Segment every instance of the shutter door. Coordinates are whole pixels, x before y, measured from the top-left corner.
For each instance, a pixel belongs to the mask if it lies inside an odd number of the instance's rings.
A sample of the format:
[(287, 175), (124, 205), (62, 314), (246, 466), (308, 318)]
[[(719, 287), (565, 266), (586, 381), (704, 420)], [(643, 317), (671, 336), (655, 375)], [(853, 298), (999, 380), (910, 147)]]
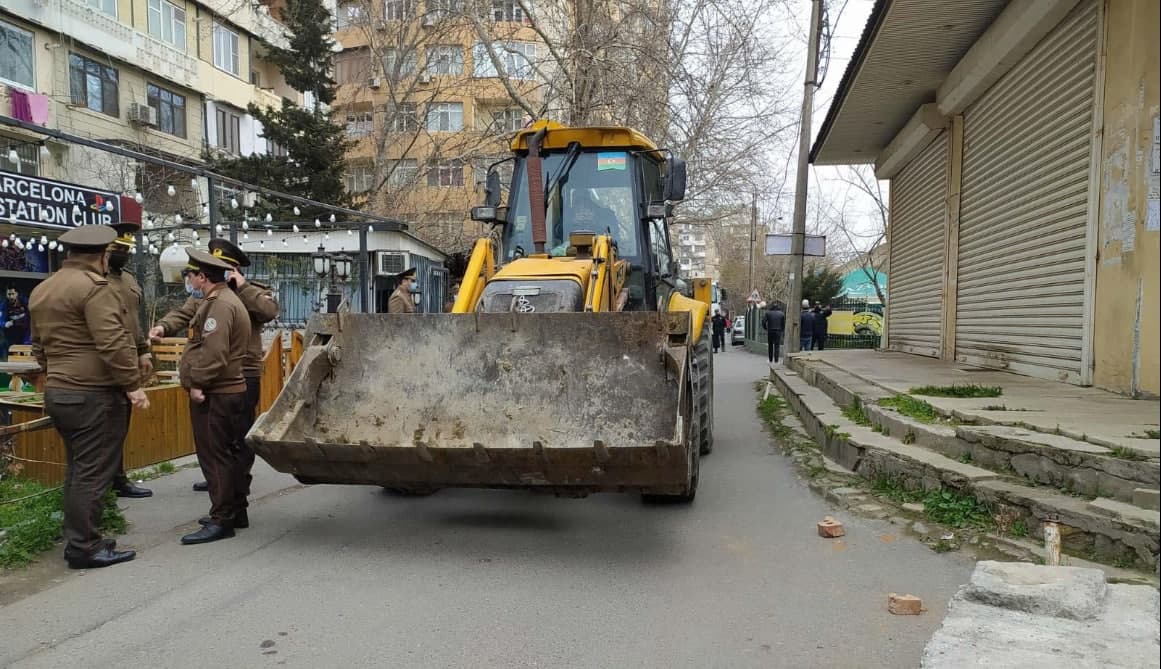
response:
[(1033, 376), (1078, 383), (1081, 377), (1085, 280), (1085, 257), (1097, 31), (1097, 3), (1086, 1), (1066, 18), (1021, 61), (964, 113), (964, 148), (956, 326), (956, 360), (1005, 369)]
[(948, 134), (943, 132), (893, 178), (890, 185), (890, 257), (888, 275), (888, 348), (937, 358), (940, 354), (942, 287), (943, 283)]

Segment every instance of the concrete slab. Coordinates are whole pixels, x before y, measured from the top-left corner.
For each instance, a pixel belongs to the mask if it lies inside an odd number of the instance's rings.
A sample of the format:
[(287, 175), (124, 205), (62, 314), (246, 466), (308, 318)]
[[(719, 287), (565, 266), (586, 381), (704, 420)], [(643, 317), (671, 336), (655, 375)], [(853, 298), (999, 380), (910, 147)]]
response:
[(1142, 524), (1157, 529), (1161, 529), (1161, 511), (1148, 510), (1135, 505), (1105, 498), (1098, 498), (1088, 503), (1089, 508), (1098, 513), (1136, 524)]
[[(835, 350), (801, 354), (792, 358), (791, 367), (805, 363), (828, 366), (894, 393), (908, 393), (913, 388), (925, 385), (973, 384), (1002, 387), (1003, 395), (997, 398), (963, 399), (924, 397), (934, 407), (985, 423), (1026, 423), (1038, 431), (1054, 432), (1058, 429), (1067, 436), (1105, 446), (1139, 448), (1155, 457), (1161, 457), (1161, 441), (1132, 437), (1158, 428), (1161, 402), (1154, 400), (1136, 400), (1102, 390), (1022, 376), (1004, 371), (986, 369), (897, 352), (860, 350)], [(1006, 411), (989, 410), (1004, 406)]]
[(1107, 448), (1099, 446), (1060, 435), (1037, 432), (1021, 427), (1000, 425), (990, 426), (963, 426), (956, 432), (990, 437), (994, 439), (1011, 441), (1037, 445), (1067, 451), (1104, 455), (1110, 455), (1111, 451)]
[(981, 665), (998, 669), (1044, 667), (1115, 668), (1161, 667), (1158, 614), (1160, 604), (1157, 589), (1142, 585), (1106, 585), (1103, 573), (1097, 570), (1012, 563), (980, 562), (970, 582), (953, 597), (946, 618), (925, 649), (921, 666), (925, 669), (947, 669)]
[(1139, 507), (1156, 511), (1161, 510), (1161, 490), (1141, 488), (1138, 488), (1133, 491), (1133, 505)]
[(950, 472), (967, 481), (981, 481), (999, 478), (1001, 475), (995, 472), (949, 458), (919, 446), (904, 444), (891, 437), (884, 436), (863, 428), (864, 434), (852, 435), (852, 440), (859, 446), (879, 449), (945, 471)]

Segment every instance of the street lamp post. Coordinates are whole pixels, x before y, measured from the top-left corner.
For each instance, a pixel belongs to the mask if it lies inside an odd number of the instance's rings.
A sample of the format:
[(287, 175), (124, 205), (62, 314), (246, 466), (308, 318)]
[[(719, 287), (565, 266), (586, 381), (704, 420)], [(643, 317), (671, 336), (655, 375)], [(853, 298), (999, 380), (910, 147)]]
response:
[(351, 274), (352, 259), (345, 254), (329, 254), (321, 244), (318, 249), (312, 256), (313, 268), (320, 281), (326, 279), (328, 283), (328, 288), (325, 313), (336, 313), (343, 298), (338, 283), (347, 281)]

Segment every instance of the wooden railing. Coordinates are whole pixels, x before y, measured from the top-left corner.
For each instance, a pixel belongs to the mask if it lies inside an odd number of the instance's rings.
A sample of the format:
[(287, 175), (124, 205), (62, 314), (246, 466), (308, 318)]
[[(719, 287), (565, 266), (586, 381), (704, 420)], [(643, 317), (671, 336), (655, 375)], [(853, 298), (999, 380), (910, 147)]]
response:
[[(172, 367), (172, 375), (165, 375), (168, 369), (158, 371), (160, 385), (145, 388), (152, 406), (147, 411), (134, 411), (125, 445), (125, 465), (127, 469), (136, 469), (191, 454), (195, 451), (190, 423), (187, 392), (175, 383), (177, 367), (186, 341), (180, 338), (172, 338), (153, 345), (155, 363), (160, 367)], [(22, 476), (50, 485), (60, 483), (64, 477), (65, 450), (55, 429), (40, 429), (33, 431), (8, 430), (13, 434), (3, 437), (12, 439), (12, 454)], [(283, 332), (278, 333), (267, 350), (264, 362), (259, 412), (268, 411), (305, 350), (302, 331), (291, 331), (289, 347), (283, 344)], [(0, 408), (11, 411), (11, 425), (29, 423), (45, 417), (42, 395), (27, 393), (0, 393)]]

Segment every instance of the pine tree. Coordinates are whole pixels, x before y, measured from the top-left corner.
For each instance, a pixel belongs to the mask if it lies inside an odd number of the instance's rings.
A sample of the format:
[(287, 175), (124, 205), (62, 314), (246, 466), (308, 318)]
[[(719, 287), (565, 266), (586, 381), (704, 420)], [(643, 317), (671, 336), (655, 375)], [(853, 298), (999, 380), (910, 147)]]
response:
[(819, 270), (804, 273), (802, 287), (802, 294), (804, 299), (808, 299), (812, 303), (829, 304), (842, 290), (842, 276), (828, 267), (824, 267)]
[[(305, 107), (284, 99), (280, 109), (258, 107), (251, 102), (247, 111), (263, 125), (263, 136), (286, 150), (285, 156), (257, 155), (238, 157), (205, 156), (210, 168), (224, 175), (279, 191), (291, 193), (329, 204), (345, 206), (351, 202), (345, 187), (345, 155), (350, 145), (343, 128), (332, 121), (328, 105), (334, 101), (336, 83), (331, 77), (334, 42), (330, 35), (331, 15), (319, 0), (288, 0), (282, 17), (289, 34), (289, 48), (284, 49), (267, 43), (268, 58), (275, 63), (289, 85), (305, 94), (307, 102)], [(270, 212), (278, 220), (302, 219), (329, 216), (324, 210), (302, 206), (300, 216), (289, 214), (294, 205), (286, 202), (264, 202), (253, 212), (261, 217)]]

